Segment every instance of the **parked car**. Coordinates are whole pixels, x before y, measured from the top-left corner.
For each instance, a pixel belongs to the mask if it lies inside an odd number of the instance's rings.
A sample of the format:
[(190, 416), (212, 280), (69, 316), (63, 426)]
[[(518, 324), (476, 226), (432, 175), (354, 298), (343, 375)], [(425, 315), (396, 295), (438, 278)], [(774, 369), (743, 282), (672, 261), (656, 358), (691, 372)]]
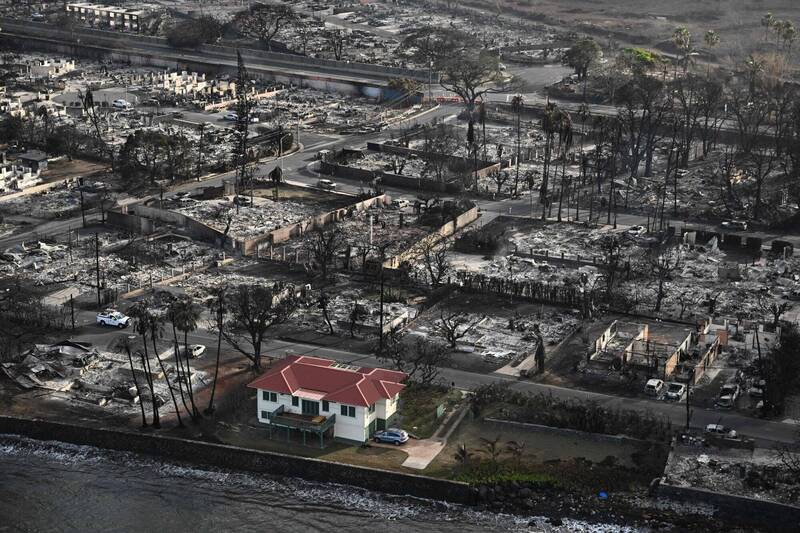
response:
[(373, 434), (373, 440), (376, 442), (382, 442), (394, 444), (398, 446), (408, 441), (409, 440), (409, 436), (407, 432), (401, 429), (395, 428), (390, 428), (383, 431), (378, 431)]
[(117, 109), (127, 109), (133, 106), (126, 100), (124, 99), (117, 99), (112, 102), (112, 107), (116, 108)]
[(664, 382), (659, 379), (651, 379), (647, 381), (644, 389), (646, 394), (654, 396), (659, 396), (664, 388)]
[(727, 396), (731, 396), (734, 401), (739, 397), (740, 393), (740, 388), (738, 384), (734, 383), (725, 383), (720, 390), (719, 397)]
[(391, 206), (394, 208), (399, 209), (403, 209), (409, 206), (410, 204), (409, 200), (403, 199), (396, 199), (391, 202)]
[(628, 228), (627, 233), (628, 234), (632, 236), (636, 236), (641, 235), (646, 232), (646, 228), (640, 225), (635, 225)]
[(716, 406), (723, 408), (733, 408), (740, 393), (740, 389), (738, 385), (733, 383), (726, 383), (721, 389), (718, 397), (715, 403)]
[(667, 400), (678, 401), (682, 398), (686, 391), (686, 385), (681, 383), (673, 382), (667, 385), (667, 389), (665, 395)]
[(104, 326), (111, 326), (121, 328), (127, 327), (130, 323), (130, 318), (118, 311), (111, 310), (107, 310), (96, 315), (96, 324)]
[(734, 430), (721, 424), (708, 424), (705, 429), (705, 433), (712, 435), (724, 437), (729, 438), (737, 438), (737, 432)]
[(721, 226), (724, 228), (743, 231), (747, 231), (748, 225), (746, 221), (738, 220), (727, 220), (722, 222)]
[[(189, 350), (188, 355), (193, 358), (198, 358), (202, 356), (206, 350), (206, 346), (199, 344), (191, 344), (188, 346)], [(180, 351), (181, 355), (185, 356), (187, 352), (185, 347), (181, 345)]]
[(233, 201), (235, 206), (236, 205), (243, 206), (247, 206), (251, 205), (251, 199), (245, 196), (236, 196)]
[(337, 185), (336, 184), (336, 183), (330, 180), (326, 179), (320, 179), (317, 183), (316, 187), (326, 190), (336, 190)]
[(229, 112), (223, 116), (223, 120), (230, 121), (238, 121), (239, 119), (238, 114), (234, 112)]

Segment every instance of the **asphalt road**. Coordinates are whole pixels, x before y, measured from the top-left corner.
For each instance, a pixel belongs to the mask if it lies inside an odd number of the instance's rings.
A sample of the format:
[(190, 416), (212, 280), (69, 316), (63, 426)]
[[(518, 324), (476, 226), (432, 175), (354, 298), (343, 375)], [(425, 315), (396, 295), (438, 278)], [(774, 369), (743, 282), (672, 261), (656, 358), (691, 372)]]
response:
[[(441, 376), (444, 381), (454, 383), (456, 387), (467, 390), (492, 382), (507, 382), (512, 388), (535, 393), (548, 393), (560, 398), (570, 398), (595, 401), (607, 408), (623, 408), (651, 412), (668, 417), (677, 428), (685, 424), (685, 405), (644, 399), (632, 399), (535, 383), (496, 374), (477, 374), (443, 367)], [(317, 151), (324, 148), (330, 149), (345, 146), (361, 146), (367, 141), (378, 141), (390, 138), (409, 125), (403, 123), (378, 134), (368, 134), (343, 137), (301, 132), (300, 139), (304, 149), (280, 159), (261, 163), (257, 172), (266, 174), (280, 163), (291, 181), (312, 185), (319, 178), (305, 169), (312, 162)], [(795, 425), (742, 416), (734, 413), (695, 408), (692, 420), (693, 427), (701, 428), (710, 423), (722, 423), (734, 428), (742, 434), (764, 442), (796, 442), (797, 430)], [(317, 355), (368, 366), (378, 366), (382, 364), (376, 358), (334, 349), (288, 342), (272, 338), (265, 344), (264, 351), (272, 355), (289, 353)], [(119, 330), (103, 330), (94, 324), (94, 312), (79, 312), (78, 320), (79, 332), (75, 337), (100, 345), (107, 344)], [(530, 198), (515, 200), (497, 201), (478, 201), (479, 205), (488, 219), (499, 213), (526, 216), (530, 214)], [(62, 232), (80, 225), (79, 218), (49, 222), (31, 231), (0, 241), (0, 245), (7, 246), (37, 234)], [(232, 171), (203, 181), (184, 184), (173, 189), (171, 193), (219, 184), (223, 179), (235, 176)], [(213, 357), (216, 337), (206, 331), (201, 330), (190, 335), (190, 342), (205, 344), (209, 347), (207, 358)], [(459, 111), (457, 107), (443, 106), (416, 120), (422, 122), (450, 118)], [(636, 215), (617, 215), (619, 225), (645, 224), (646, 217)], [(361, 184), (353, 181), (338, 180), (339, 190), (347, 192), (357, 192)], [(414, 197), (416, 193), (405, 190), (389, 189), (390, 194), (401, 197)], [(788, 239), (800, 244), (800, 238), (793, 236)]]
[[(511, 389), (537, 394), (550, 394), (557, 398), (587, 401), (593, 401), (607, 409), (627, 409), (651, 413), (669, 418), (675, 428), (684, 427), (686, 419), (686, 404), (647, 399), (628, 398), (537, 383), (494, 373), (484, 374), (442, 367), (440, 377), (443, 381), (463, 390), (473, 390), (480, 386), (493, 383), (506, 383)], [(693, 408), (692, 429), (703, 429), (707, 424), (720, 423), (733, 428), (743, 436), (753, 438), (761, 445), (772, 446), (778, 443), (797, 443), (798, 427), (793, 424), (772, 421), (739, 415), (734, 412), (709, 409)], [(263, 347), (263, 353), (279, 358), (287, 354), (308, 355), (328, 358), (351, 364), (371, 367), (385, 365), (373, 355), (365, 355), (329, 347), (311, 345), (278, 339), (267, 339)], [(130, 329), (122, 330), (97, 326), (94, 322), (95, 312), (79, 311), (76, 320), (78, 328), (72, 339), (89, 342), (101, 347), (109, 345), (120, 333), (131, 334)], [(191, 344), (203, 344), (207, 346), (206, 354), (196, 364), (204, 366), (211, 365), (216, 355), (216, 335), (202, 328), (187, 336)], [(222, 359), (245, 361), (240, 355), (223, 345)]]

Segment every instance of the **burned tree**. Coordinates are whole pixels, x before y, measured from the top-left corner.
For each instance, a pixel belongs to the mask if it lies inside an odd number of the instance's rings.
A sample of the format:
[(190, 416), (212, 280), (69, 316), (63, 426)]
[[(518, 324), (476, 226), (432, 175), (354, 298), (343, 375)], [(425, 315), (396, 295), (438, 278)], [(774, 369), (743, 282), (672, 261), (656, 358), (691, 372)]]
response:
[(347, 35), (342, 29), (335, 29), (333, 30), (325, 31), (324, 36), (333, 53), (336, 60), (342, 60), (344, 53), (344, 48), (347, 41)]
[(433, 328), (434, 332), (446, 341), (451, 349), (455, 349), (458, 341), (467, 335), (484, 320), (485, 315), (475, 318), (465, 313), (457, 312), (445, 312), (443, 309), (440, 313), (440, 318), (434, 323)]
[(417, 256), (421, 258), (425, 272), (429, 278), (429, 282), (435, 287), (439, 286), (451, 272), (452, 268), (449, 258), (449, 243), (448, 239), (444, 239), (437, 241), (429, 239), (425, 239), (418, 244), (415, 251)]
[(656, 300), (654, 308), (654, 312), (660, 312), (663, 301), (666, 294), (667, 283), (682, 264), (682, 259), (680, 250), (672, 247), (655, 248), (648, 254), (648, 262), (652, 277), (654, 278), (656, 285)]
[(263, 341), (270, 329), (289, 320), (299, 305), (292, 286), (284, 288), (280, 285), (273, 287), (239, 285), (229, 291), (226, 297), (228, 304), (228, 314), (222, 325), (222, 336), (228, 344), (251, 361), (253, 367), (257, 372), (261, 369)]
[(242, 34), (256, 39), (264, 45), (268, 51), (272, 50), (271, 44), (273, 39), (281, 29), (293, 23), (297, 18), (295, 12), (287, 5), (270, 5), (257, 3), (252, 5), (249, 10), (242, 11), (235, 18), (234, 24)]
[(418, 337), (412, 340), (394, 331), (384, 339), (383, 346), (376, 350), (379, 359), (386, 362), (396, 369), (405, 373), (409, 376), (408, 380), (424, 385), (428, 385), (434, 383), (440, 375), (440, 368), (447, 365), (450, 359), (447, 346), (441, 343), (435, 342), (425, 338)]
[(345, 245), (345, 236), (341, 229), (337, 226), (333, 226), (328, 229), (319, 227), (314, 230), (313, 238), (311, 244), (311, 252), (314, 259), (314, 263), (319, 270), (324, 281), (328, 278), (330, 269), (335, 266), (335, 260), (338, 255), (343, 249)]

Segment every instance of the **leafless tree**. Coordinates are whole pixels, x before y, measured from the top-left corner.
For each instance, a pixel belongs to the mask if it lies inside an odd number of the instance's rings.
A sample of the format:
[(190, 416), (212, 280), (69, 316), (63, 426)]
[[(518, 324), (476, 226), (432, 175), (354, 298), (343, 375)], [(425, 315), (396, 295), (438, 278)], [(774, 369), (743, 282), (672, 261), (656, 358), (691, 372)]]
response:
[(271, 5), (257, 3), (251, 6), (249, 10), (242, 11), (235, 17), (235, 24), (241, 33), (252, 38), (257, 39), (271, 52), (271, 43), (273, 39), (281, 29), (293, 23), (297, 18), (295, 12), (287, 5)]
[(411, 381), (426, 385), (434, 383), (440, 375), (440, 368), (447, 365), (450, 359), (449, 351), (445, 345), (422, 337), (417, 337), (412, 340), (394, 331), (384, 338), (383, 347), (377, 351), (378, 358), (386, 362), (398, 370), (406, 373)]
[(331, 336), (334, 335), (334, 329), (331, 321), (329, 315), (328, 310), (330, 299), (326, 293), (322, 291), (319, 296), (318, 301), (318, 306), (322, 313), (324, 319), (329, 329), (329, 333)]
[(485, 315), (476, 318), (465, 313), (457, 312), (445, 312), (443, 309), (440, 313), (440, 318), (434, 323), (433, 328), (434, 332), (446, 341), (451, 349), (455, 349), (459, 340), (463, 338), (482, 322), (485, 317)]
[(425, 239), (418, 244), (415, 251), (417, 256), (421, 258), (426, 273), (430, 282), (434, 287), (439, 286), (452, 270), (452, 266), (449, 259), (449, 239), (444, 239), (437, 241), (429, 239)]
[(448, 174), (452, 154), (458, 149), (462, 142), (456, 130), (445, 124), (436, 124), (438, 125), (426, 127), (423, 131), (422, 138), (423, 138), (422, 157), (425, 163), (423, 171), (423, 176), (432, 176), (436, 181), (441, 183), (445, 182)]
[(342, 29), (335, 29), (333, 30), (329, 30), (324, 33), (325, 39), (333, 52), (335, 60), (343, 60), (345, 44), (347, 43), (347, 35)]
[(311, 251), (316, 265), (319, 269), (323, 280), (328, 279), (329, 270), (334, 266), (336, 258), (345, 245), (345, 236), (339, 226), (333, 225), (327, 229), (322, 227), (315, 228), (311, 243)]
[(654, 308), (654, 312), (659, 312), (666, 294), (667, 283), (682, 264), (682, 258), (680, 250), (673, 247), (666, 247), (662, 248), (654, 248), (648, 256), (648, 261), (651, 272), (656, 284), (656, 300)]
[(782, 302), (772, 301), (762, 297), (758, 301), (758, 307), (762, 313), (770, 315), (773, 321), (773, 326), (776, 327), (780, 325), (780, 320), (783, 315), (793, 307), (789, 302)]
[(229, 345), (249, 359), (256, 370), (261, 370), (262, 354), (262, 346), (267, 333), (272, 328), (288, 321), (299, 305), (292, 286), (284, 287), (277, 285), (273, 287), (240, 285), (231, 289), (227, 295), (228, 311), (222, 330), (222, 336)]
[(490, 178), (495, 184), (497, 188), (497, 195), (501, 194), (503, 186), (510, 180), (510, 173), (503, 171), (499, 171), (491, 174)]

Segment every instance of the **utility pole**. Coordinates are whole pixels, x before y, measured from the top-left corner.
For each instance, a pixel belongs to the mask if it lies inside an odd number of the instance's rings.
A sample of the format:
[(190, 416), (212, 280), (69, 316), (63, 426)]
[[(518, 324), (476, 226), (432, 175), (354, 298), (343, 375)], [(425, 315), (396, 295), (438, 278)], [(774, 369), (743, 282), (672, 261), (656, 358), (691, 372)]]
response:
[(97, 296), (97, 301), (98, 311), (101, 307), (101, 297), (100, 274), (99, 251), (99, 236), (97, 232), (95, 234), (95, 245), (96, 267)]
[(379, 350), (381, 353), (383, 348), (384, 330), (384, 272), (383, 265), (381, 265), (380, 290), (380, 305), (379, 336)]
[(690, 428), (690, 423), (693, 411), (691, 408), (691, 395), (692, 393), (691, 384), (687, 384), (686, 401), (686, 425), (685, 430), (688, 432)]
[(79, 178), (79, 184), (80, 204), (82, 220), (82, 224), (85, 229), (86, 226), (86, 220), (84, 204), (83, 183), (83, 178)]
[(74, 305), (74, 301), (73, 296), (74, 295), (70, 294), (70, 303), (71, 321), (72, 329), (74, 332), (75, 328), (75, 324)]

